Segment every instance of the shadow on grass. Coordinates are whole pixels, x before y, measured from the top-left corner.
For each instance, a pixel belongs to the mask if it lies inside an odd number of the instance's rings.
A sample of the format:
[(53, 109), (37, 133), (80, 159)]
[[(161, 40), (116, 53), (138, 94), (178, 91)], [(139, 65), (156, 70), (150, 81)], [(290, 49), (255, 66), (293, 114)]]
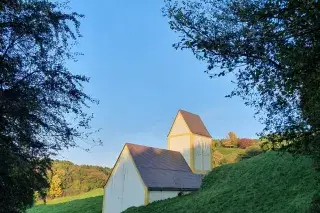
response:
[(27, 213), (101, 213), (102, 209), (102, 206), (103, 196), (95, 196), (97, 197), (92, 197), (81, 199), (71, 201), (63, 203), (53, 204), (49, 204), (45, 205), (43, 204), (35, 206), (27, 211)]

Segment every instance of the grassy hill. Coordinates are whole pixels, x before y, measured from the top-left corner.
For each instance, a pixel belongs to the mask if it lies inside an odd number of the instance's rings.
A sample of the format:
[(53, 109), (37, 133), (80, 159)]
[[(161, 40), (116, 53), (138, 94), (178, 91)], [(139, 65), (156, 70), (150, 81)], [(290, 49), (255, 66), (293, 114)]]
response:
[(226, 164), (231, 163), (233, 163), (237, 161), (237, 157), (241, 154), (243, 154), (245, 153), (245, 149), (235, 148), (216, 147), (213, 151), (215, 152), (216, 151), (222, 154)]
[(102, 207), (103, 193), (103, 189), (95, 189), (95, 190), (75, 196), (71, 196), (60, 198), (55, 199), (48, 201), (46, 205), (42, 204), (43, 203), (38, 203), (32, 208), (28, 210), (27, 209), (27, 213), (101, 213)]
[(227, 213), (261, 212), (284, 213), (296, 213), (308, 212), (311, 205), (312, 197), (320, 187), (316, 185), (316, 174), (312, 167), (312, 163), (310, 159), (303, 157), (295, 158), (288, 154), (280, 155), (274, 152), (269, 152), (240, 162), (219, 167), (213, 170), (205, 179), (201, 189), (195, 193), (181, 197), (155, 202), (147, 206), (138, 208), (134, 207), (127, 210), (125, 213), (163, 213), (167, 212), (184, 213), (220, 212)]
[[(201, 189), (197, 192), (181, 197), (155, 202), (144, 207), (134, 207), (124, 212), (127, 213), (164, 213), (168, 212), (183, 213), (221, 212), (226, 213), (242, 213), (246, 212), (273, 213), (300, 213), (307, 212), (314, 194), (320, 187), (316, 185), (316, 178), (318, 174), (312, 169), (312, 163), (310, 159), (303, 157), (293, 157), (288, 154), (280, 155), (274, 152), (269, 152), (234, 164), (224, 165), (213, 170), (205, 179)], [(26, 212), (29, 213), (100, 213), (102, 209), (102, 198), (103, 190), (99, 189), (77, 196), (71, 196), (48, 201), (47, 205), (38, 204)]]

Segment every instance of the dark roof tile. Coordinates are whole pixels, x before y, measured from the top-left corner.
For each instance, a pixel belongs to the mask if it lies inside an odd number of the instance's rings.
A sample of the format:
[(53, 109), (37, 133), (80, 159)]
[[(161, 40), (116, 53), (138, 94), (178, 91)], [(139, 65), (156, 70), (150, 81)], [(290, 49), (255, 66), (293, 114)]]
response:
[(202, 179), (200, 175), (193, 174), (190, 168), (180, 152), (144, 146), (135, 144), (127, 143), (128, 148), (136, 166), (144, 182), (149, 189), (150, 190), (190, 190), (190, 191), (199, 189), (201, 184)]
[(184, 119), (187, 125), (192, 133), (208, 137), (212, 138), (211, 137), (211, 136), (201, 119), (199, 115), (194, 114), (183, 110), (179, 110), (179, 111)]

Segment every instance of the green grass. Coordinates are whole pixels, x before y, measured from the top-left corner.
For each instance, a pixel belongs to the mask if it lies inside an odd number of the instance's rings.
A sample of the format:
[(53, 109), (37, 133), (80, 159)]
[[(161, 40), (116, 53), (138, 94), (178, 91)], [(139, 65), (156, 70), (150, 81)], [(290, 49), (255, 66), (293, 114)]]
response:
[(213, 151), (217, 151), (221, 153), (224, 157), (224, 158), (227, 162), (228, 163), (232, 163), (236, 162), (237, 158), (240, 154), (244, 154), (245, 153), (245, 149), (237, 148), (229, 148), (221, 147), (217, 147), (213, 149), (215, 150)]
[[(244, 213), (248, 212), (261, 213), (299, 213), (308, 212), (311, 205), (311, 201), (313, 196), (320, 187), (316, 183), (317, 174), (312, 168), (312, 164), (311, 160), (305, 157), (293, 157), (288, 154), (280, 155), (274, 152), (270, 152), (236, 163), (222, 166), (215, 169), (206, 176), (203, 184), (200, 190), (192, 194), (162, 201), (155, 202), (144, 207), (134, 207), (124, 212), (127, 213), (164, 213), (168, 212), (173, 213), (221, 213)], [(73, 196), (51, 200), (45, 205), (39, 203), (34, 207), (28, 210), (26, 213), (101, 213), (102, 209), (103, 190), (99, 189), (77, 196)], [(232, 148), (219, 148), (223, 154), (231, 154)]]
[(60, 198), (54, 199), (49, 201), (48, 200), (46, 205), (42, 204), (43, 203), (38, 203), (32, 208), (28, 210), (27, 209), (27, 213), (83, 213), (101, 213), (102, 207), (103, 193), (103, 189), (97, 189), (89, 192), (85, 193), (75, 196), (71, 196)]
[(233, 164), (225, 165), (217, 168), (207, 175), (200, 190), (189, 195), (174, 198), (162, 201), (155, 202), (144, 207), (134, 207), (129, 209), (124, 213), (164, 213), (168, 212), (183, 213), (221, 213), (243, 213), (247, 212), (262, 213), (299, 213), (308, 212), (311, 205), (312, 198), (316, 191), (320, 189), (316, 182), (317, 174), (312, 168), (312, 161), (304, 157), (293, 157), (288, 154), (280, 155), (274, 152), (270, 152)]

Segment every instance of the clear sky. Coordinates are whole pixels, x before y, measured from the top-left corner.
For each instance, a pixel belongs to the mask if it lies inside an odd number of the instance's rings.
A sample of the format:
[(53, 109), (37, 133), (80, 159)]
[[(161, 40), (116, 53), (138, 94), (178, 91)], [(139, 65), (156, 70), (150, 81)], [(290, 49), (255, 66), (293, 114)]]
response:
[(85, 56), (78, 57), (79, 61), (68, 65), (74, 73), (86, 74), (91, 77), (91, 82), (85, 85), (85, 91), (92, 96), (100, 100), (100, 105), (92, 106), (89, 111), (94, 113), (95, 117), (91, 125), (96, 129), (103, 128), (96, 136), (101, 138), (104, 146), (94, 147), (88, 153), (78, 148), (64, 151), (59, 158), (71, 161), (78, 164), (92, 164), (112, 167), (125, 142), (129, 142), (162, 148), (166, 148), (166, 137), (177, 111), (183, 109), (200, 115), (212, 136), (216, 138), (224, 138), (230, 130), (236, 132), (239, 137), (256, 137), (256, 133), (264, 127), (253, 117), (254, 113), (252, 109), (244, 105), (243, 101), (238, 98), (229, 99), (224, 97), (236, 86), (231, 83), (232, 76), (216, 79), (209, 79), (204, 72), (205, 64), (195, 59), (191, 52), (187, 51), (175, 50), (171, 45), (178, 40), (178, 35), (170, 30), (167, 20), (162, 14), (163, 0), (143, 1), (113, 0), (85, 1), (71, 0), (70, 5), (74, 11), (84, 14), (85, 18), (81, 20), (81, 32), (84, 36), (80, 40), (76, 50), (82, 52)]

